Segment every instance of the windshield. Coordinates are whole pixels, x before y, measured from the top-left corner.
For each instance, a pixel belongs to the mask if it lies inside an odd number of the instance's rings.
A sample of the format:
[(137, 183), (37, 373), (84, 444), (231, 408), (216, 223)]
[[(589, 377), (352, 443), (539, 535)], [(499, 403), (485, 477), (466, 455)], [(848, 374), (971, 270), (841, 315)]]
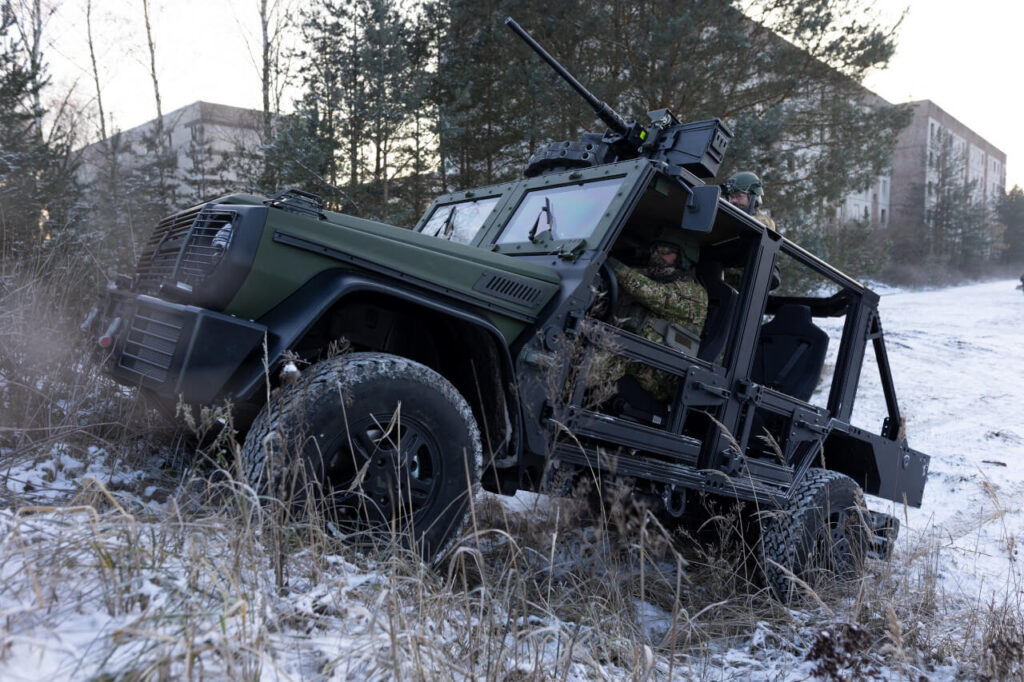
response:
[(544, 237), (550, 240), (585, 239), (591, 236), (623, 182), (624, 178), (620, 177), (584, 183), (536, 189), (528, 192), (497, 241), (498, 244), (521, 242), (535, 242)]
[(472, 201), (468, 201), (437, 206), (420, 232), (424, 234), (466, 244), (470, 243), (479, 231), (481, 227), (501, 197), (491, 197)]

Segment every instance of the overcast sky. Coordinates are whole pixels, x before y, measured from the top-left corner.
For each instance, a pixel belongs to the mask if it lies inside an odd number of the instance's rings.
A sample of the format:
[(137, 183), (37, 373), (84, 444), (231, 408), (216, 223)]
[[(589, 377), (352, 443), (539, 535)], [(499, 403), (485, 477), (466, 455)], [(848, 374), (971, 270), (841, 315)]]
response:
[[(905, 6), (909, 11), (898, 31), (900, 45), (888, 71), (872, 74), (866, 85), (894, 103), (929, 98), (1007, 154), (1007, 186), (1024, 185), (1024, 136), (1017, 107), (1024, 98), (1019, 92), (1024, 38), (1024, 2), (1006, 0), (879, 0), (881, 11), (894, 21)], [(261, 108), (259, 80), (245, 39), (257, 35), (257, 0), (151, 0), (163, 108), (165, 113), (199, 100), (256, 108)], [(155, 111), (142, 22), (141, 0), (94, 0), (97, 15), (93, 33), (97, 40), (105, 106), (122, 130), (152, 119)], [(92, 102), (94, 92), (86, 47), (84, 13), (85, 0), (62, 0), (60, 11), (48, 27), (51, 44), (48, 55), (55, 84), (61, 88), (77, 81), (76, 99), (83, 104)]]
[(899, 17), (900, 7), (909, 6), (907, 15), (898, 30), (898, 48), (889, 68), (870, 77), (864, 84), (892, 102), (901, 102), (930, 99), (1007, 154), (1007, 189), (1016, 184), (1024, 186), (1024, 135), (1019, 108), (1024, 101), (1020, 74), (1024, 61), (1024, 4), (1018, 0), (912, 0), (905, 2), (882, 0), (880, 4), (892, 18)]

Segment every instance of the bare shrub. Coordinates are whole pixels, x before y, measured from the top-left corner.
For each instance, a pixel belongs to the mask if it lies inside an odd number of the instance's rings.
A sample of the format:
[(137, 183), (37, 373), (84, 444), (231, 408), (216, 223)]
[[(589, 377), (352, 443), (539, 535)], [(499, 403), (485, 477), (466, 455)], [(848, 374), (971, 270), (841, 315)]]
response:
[(1003, 603), (989, 605), (983, 633), (981, 637), (983, 648), (982, 652), (979, 679), (987, 681), (1024, 679), (1024, 618), (1019, 601), (1009, 599)]
[(841, 623), (834, 627), (821, 630), (815, 639), (807, 655), (807, 659), (815, 663), (813, 671), (815, 675), (834, 681), (861, 680), (871, 677), (878, 677), (881, 673), (880, 669), (868, 655), (872, 647), (872, 637), (866, 629), (856, 623)]
[[(755, 546), (742, 521), (752, 510), (709, 504), (703, 523), (692, 529), (668, 524), (653, 513), (635, 482), (589, 472), (554, 472), (550, 488), (567, 493), (565, 498), (484, 496), (475, 502), (465, 533), (438, 566), (428, 566), (393, 533), (378, 535), (382, 551), (367, 551), (331, 519), (329, 502), (313, 489), (296, 512), (288, 495), (263, 500), (236, 465), (238, 446), (227, 406), (190, 412), (185, 421), (198, 438), (181, 440), (128, 392), (105, 379), (85, 359), (91, 340), (79, 345), (77, 323), (88, 310), (78, 291), (92, 276), (71, 268), (58, 273), (27, 265), (6, 268), (0, 277), (0, 449), (2, 453), (0, 524), (0, 666), (28, 653), (52, 664), (64, 678), (155, 679), (355, 678), (371, 680), (704, 679), (776, 677), (788, 666), (795, 676), (929, 678), (935, 669), (984, 680), (1020, 679), (1024, 663), (1020, 577), (1012, 531), (1005, 534), (1010, 573), (1005, 600), (980, 601), (948, 592), (942, 580), (949, 541), (936, 528), (905, 531), (891, 563), (869, 562), (869, 574), (849, 591), (817, 586), (817, 598), (784, 609), (754, 580)], [(593, 401), (606, 400), (617, 369), (596, 357)], [(286, 449), (281, 466), (295, 464)]]

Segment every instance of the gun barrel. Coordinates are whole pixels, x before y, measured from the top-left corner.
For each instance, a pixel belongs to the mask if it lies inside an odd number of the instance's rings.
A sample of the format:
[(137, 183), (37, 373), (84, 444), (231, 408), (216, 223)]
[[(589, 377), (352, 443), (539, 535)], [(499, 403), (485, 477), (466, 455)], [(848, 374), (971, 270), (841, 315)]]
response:
[(608, 105), (599, 99), (585, 87), (574, 77), (556, 60), (524, 29), (510, 17), (506, 17), (505, 24), (528, 44), (541, 58), (579, 94), (589, 103), (598, 117), (613, 130), (620, 134), (625, 134), (628, 129), (627, 123)]

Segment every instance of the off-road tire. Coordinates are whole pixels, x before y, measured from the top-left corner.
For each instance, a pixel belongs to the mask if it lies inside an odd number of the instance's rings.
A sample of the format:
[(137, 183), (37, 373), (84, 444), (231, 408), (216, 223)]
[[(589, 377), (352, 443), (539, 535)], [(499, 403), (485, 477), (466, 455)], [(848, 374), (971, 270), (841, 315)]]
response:
[(450, 382), (429, 367), (407, 359), (382, 353), (355, 353), (327, 359), (304, 370), (297, 381), (273, 396), (254, 421), (240, 454), (241, 475), (259, 494), (300, 515), (311, 501), (322, 502), (326, 519), (358, 541), (386, 547), (394, 539), (429, 562), (437, 558), (461, 530), (480, 487), (482, 448), (478, 428), (467, 402)]
[(862, 575), (870, 537), (870, 523), (861, 488), (848, 476), (834, 471), (812, 468), (797, 486), (788, 504), (781, 510), (765, 513), (762, 520), (759, 557), (766, 584), (780, 601), (787, 603), (805, 590), (791, 577), (796, 577), (813, 587), (855, 580)]

